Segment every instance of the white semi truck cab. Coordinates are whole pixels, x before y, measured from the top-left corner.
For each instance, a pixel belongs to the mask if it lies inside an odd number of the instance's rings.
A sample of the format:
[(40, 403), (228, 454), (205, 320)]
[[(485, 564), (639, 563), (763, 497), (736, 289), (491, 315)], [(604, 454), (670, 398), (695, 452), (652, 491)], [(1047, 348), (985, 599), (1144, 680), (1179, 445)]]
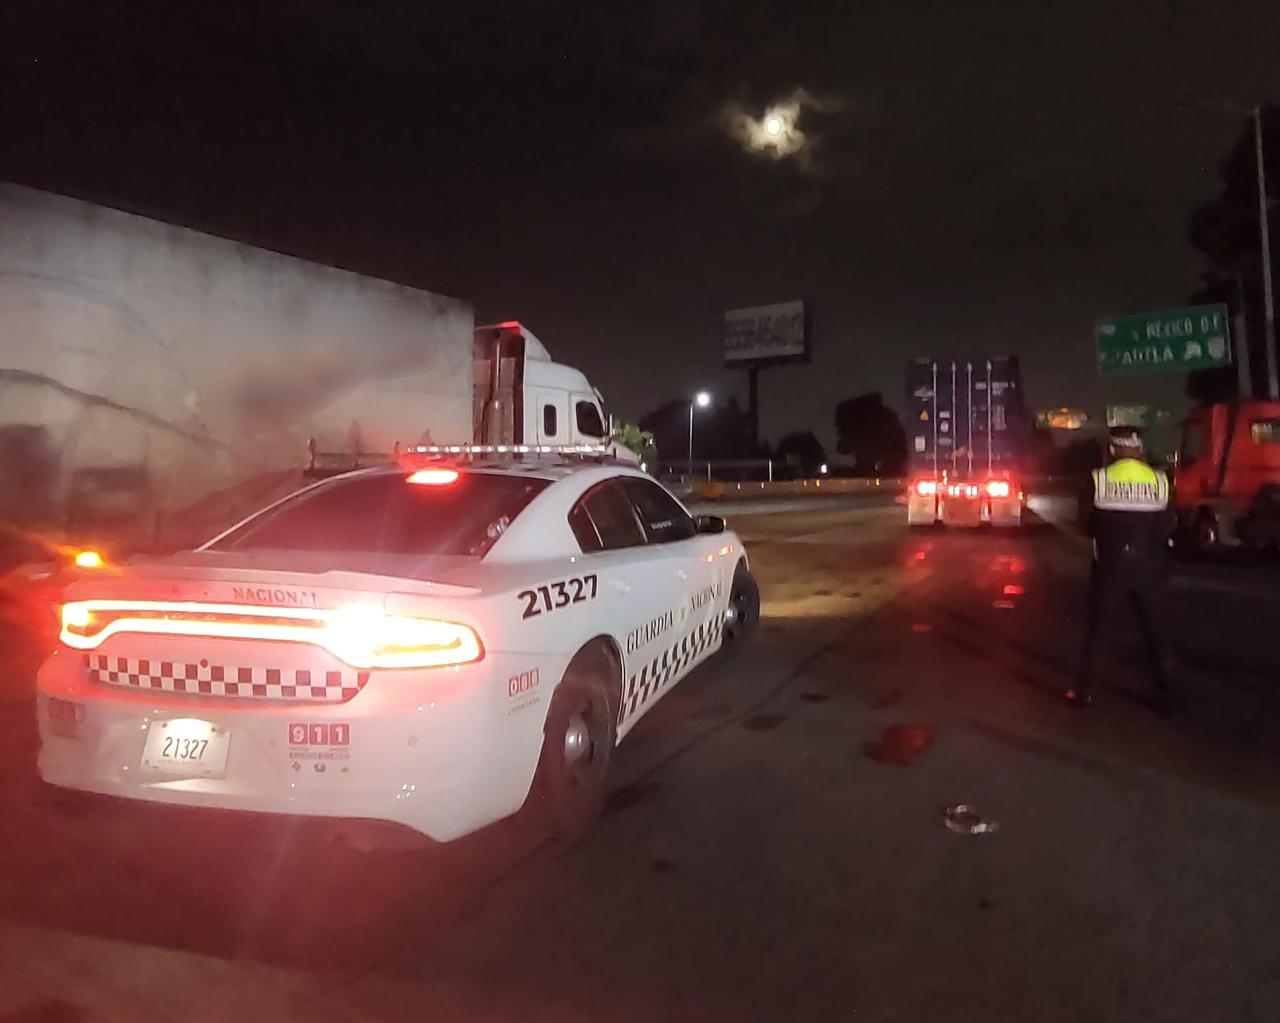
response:
[(478, 327), (475, 332), (474, 428), (473, 439), (478, 444), (579, 445), (609, 445), (609, 424), (598, 392), (579, 369), (554, 362), (545, 346), (521, 323), (515, 320)]

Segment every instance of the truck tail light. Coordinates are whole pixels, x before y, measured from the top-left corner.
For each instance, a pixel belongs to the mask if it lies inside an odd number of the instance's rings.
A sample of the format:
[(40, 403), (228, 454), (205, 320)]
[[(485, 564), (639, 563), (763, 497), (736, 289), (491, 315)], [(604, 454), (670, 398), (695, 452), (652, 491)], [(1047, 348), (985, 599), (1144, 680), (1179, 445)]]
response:
[(936, 495), (938, 487), (937, 482), (931, 479), (920, 479), (915, 484), (915, 492), (920, 496), (932, 496)]
[(476, 631), (463, 624), (430, 619), (385, 614), (378, 605), (354, 604), (332, 611), (196, 603), (104, 600), (69, 602), (62, 607), (60, 641), (78, 650), (96, 650), (108, 637), (120, 633), (153, 634), (292, 642), (318, 646), (356, 668), (424, 668), (465, 664), (483, 659), (484, 651)]
[(1010, 482), (1006, 480), (991, 480), (987, 482), (985, 487), (987, 495), (992, 498), (1006, 498), (1010, 496), (1012, 489)]

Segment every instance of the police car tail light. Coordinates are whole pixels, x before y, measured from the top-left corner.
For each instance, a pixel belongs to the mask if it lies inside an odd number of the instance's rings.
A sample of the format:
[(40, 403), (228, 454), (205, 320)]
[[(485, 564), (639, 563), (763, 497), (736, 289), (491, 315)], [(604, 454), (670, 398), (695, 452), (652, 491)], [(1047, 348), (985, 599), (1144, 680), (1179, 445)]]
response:
[(1011, 490), (1011, 484), (1006, 480), (991, 480), (987, 482), (985, 487), (987, 495), (992, 498), (1006, 498), (1010, 496)]
[(923, 496), (934, 496), (937, 492), (937, 484), (935, 480), (929, 479), (920, 479), (915, 484), (915, 490), (918, 495)]
[(295, 609), (206, 604), (197, 602), (160, 602), (141, 600), (87, 600), (64, 604), (61, 610), (61, 642), (77, 649), (94, 649), (108, 638), (119, 633), (139, 633), (251, 639), (312, 641), (321, 633), (324, 623), (315, 612)]
[(464, 664), (482, 659), (483, 650), (475, 630), (460, 623), (385, 614), (375, 607), (356, 605), (336, 611), (327, 622), (325, 645), (340, 658), (356, 667), (379, 668), (421, 668)]
[(423, 668), (469, 663), (483, 658), (483, 649), (476, 632), (464, 624), (385, 614), (378, 605), (351, 605), (334, 611), (182, 602), (91, 600), (68, 603), (62, 606), (60, 640), (67, 646), (82, 650), (96, 649), (110, 636), (125, 633), (290, 642), (319, 646), (356, 668)]
[(74, 636), (83, 636), (88, 634), (92, 629), (95, 623), (95, 618), (88, 604), (81, 602), (64, 604), (61, 610), (61, 622), (64, 639), (68, 633)]

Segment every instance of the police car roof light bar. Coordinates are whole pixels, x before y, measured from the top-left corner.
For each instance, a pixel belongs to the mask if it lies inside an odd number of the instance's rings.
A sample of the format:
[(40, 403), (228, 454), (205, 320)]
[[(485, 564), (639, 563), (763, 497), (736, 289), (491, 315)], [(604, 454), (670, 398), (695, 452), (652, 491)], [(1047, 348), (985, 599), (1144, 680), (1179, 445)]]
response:
[(602, 445), (535, 445), (513, 444), (481, 445), (466, 444), (462, 445), (416, 445), (406, 449), (409, 453), (438, 455), (445, 454), (574, 454), (592, 455), (607, 454), (608, 448)]
[(567, 458), (575, 458), (584, 461), (599, 461), (614, 460), (610, 449), (603, 445), (581, 445), (472, 444), (450, 445), (412, 445), (402, 449), (397, 443), (393, 455), (393, 460), (404, 466), (434, 462), (468, 460), (477, 458), (522, 461), (526, 459), (551, 458), (563, 461)]

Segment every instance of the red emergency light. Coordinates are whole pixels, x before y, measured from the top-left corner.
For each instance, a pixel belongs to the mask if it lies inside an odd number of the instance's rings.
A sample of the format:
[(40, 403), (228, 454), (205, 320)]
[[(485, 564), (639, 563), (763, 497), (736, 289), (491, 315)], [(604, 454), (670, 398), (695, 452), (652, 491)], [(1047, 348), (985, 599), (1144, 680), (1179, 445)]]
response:
[(460, 475), (457, 469), (445, 467), (433, 467), (415, 471), (406, 478), (407, 483), (423, 486), (448, 486), (458, 481)]
[(915, 484), (915, 490), (918, 495), (923, 496), (934, 496), (937, 492), (937, 481), (930, 479), (920, 479)]
[(988, 481), (985, 486), (986, 494), (992, 498), (1006, 498), (1010, 496), (1012, 488), (1009, 481), (996, 479)]

